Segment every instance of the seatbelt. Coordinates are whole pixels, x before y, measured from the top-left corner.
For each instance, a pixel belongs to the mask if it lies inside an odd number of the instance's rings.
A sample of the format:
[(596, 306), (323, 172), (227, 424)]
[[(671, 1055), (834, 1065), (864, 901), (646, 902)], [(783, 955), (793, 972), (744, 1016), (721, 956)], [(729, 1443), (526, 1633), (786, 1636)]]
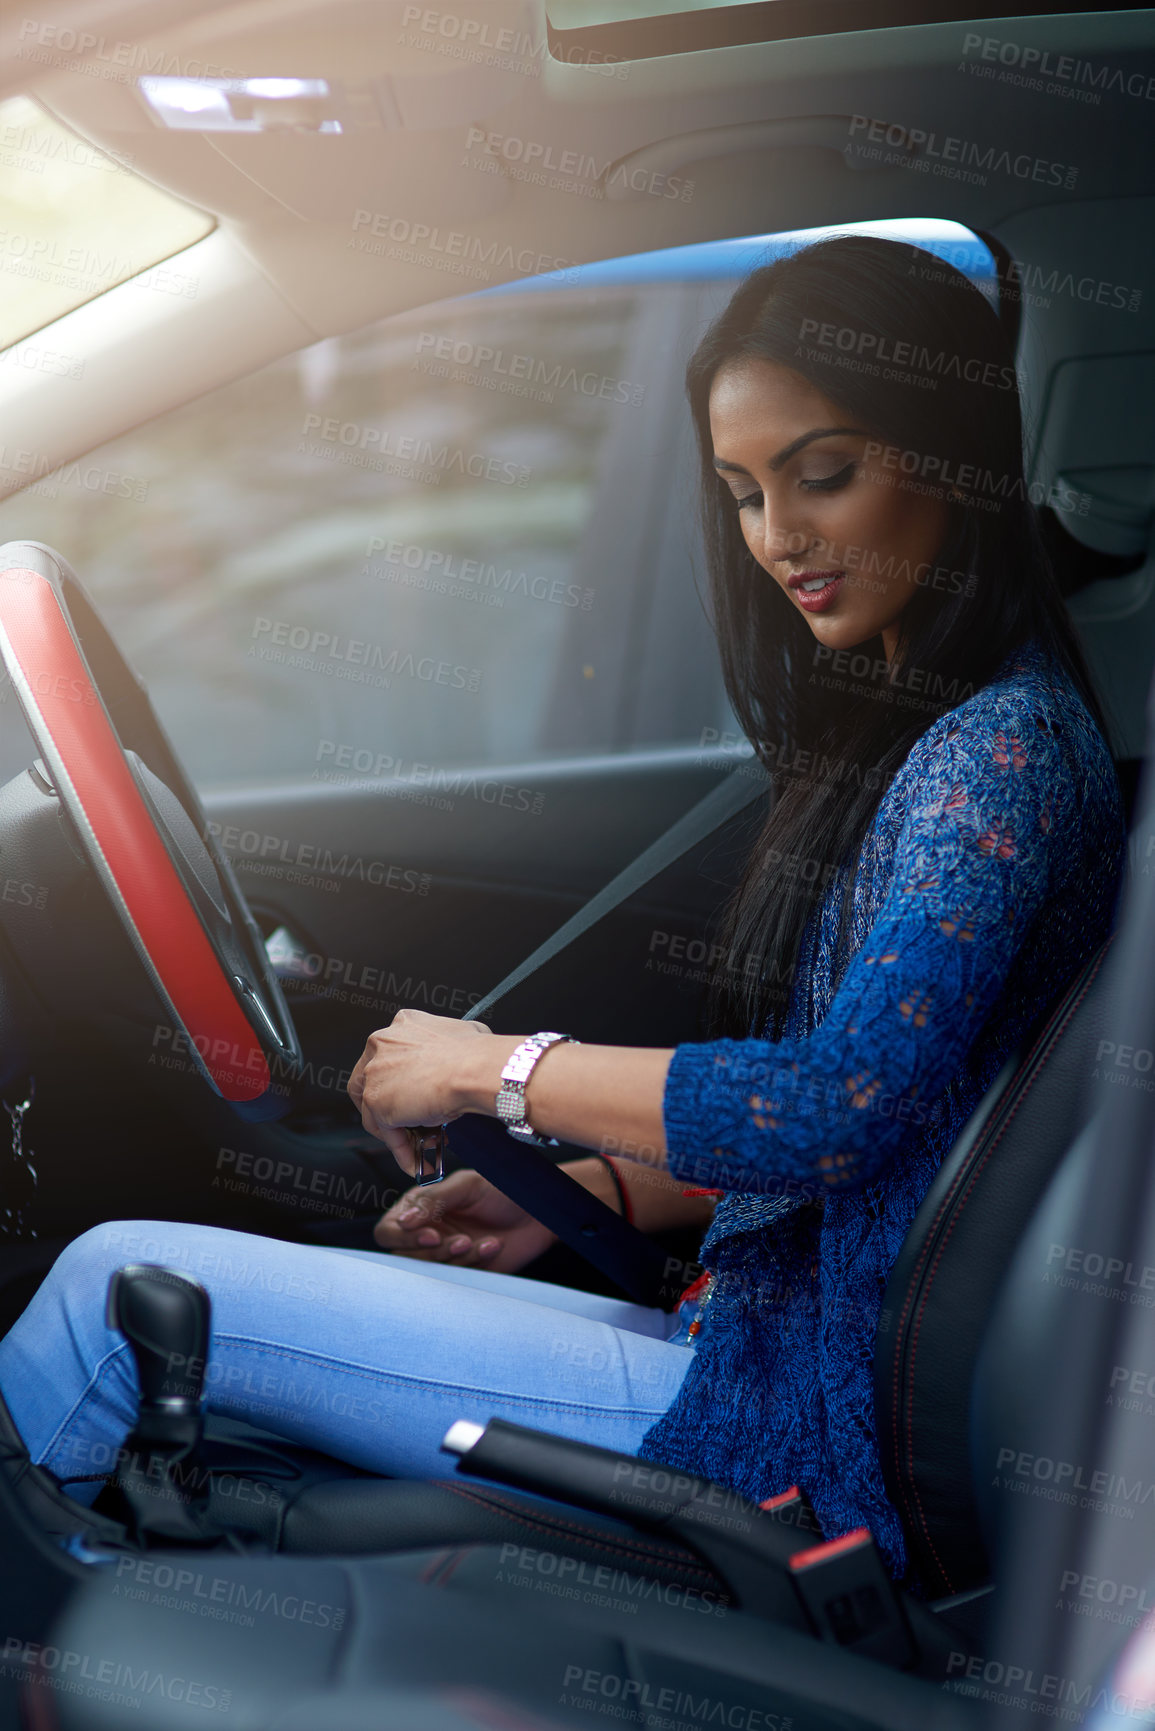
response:
[[(671, 1308), (686, 1281), (671, 1279), (664, 1250), (535, 1149), (511, 1136), (496, 1119), (469, 1112), (446, 1126), (446, 1136), (454, 1155), (481, 1172), (500, 1190), (621, 1288), (635, 1303)], [(631, 862), (463, 1016), (465, 1020), (477, 1019), (686, 853), (768, 791), (772, 778), (756, 759), (745, 760)]]

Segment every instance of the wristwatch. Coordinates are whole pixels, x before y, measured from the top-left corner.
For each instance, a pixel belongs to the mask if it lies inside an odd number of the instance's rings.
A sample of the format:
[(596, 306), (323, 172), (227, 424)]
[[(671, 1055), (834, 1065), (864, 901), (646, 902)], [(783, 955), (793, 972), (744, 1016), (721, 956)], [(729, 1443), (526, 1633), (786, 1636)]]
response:
[(497, 1115), (511, 1135), (525, 1142), (540, 1146), (558, 1146), (558, 1138), (538, 1136), (526, 1119), (525, 1087), (535, 1064), (550, 1046), (559, 1042), (580, 1043), (568, 1035), (556, 1032), (540, 1032), (523, 1041), (512, 1053), (501, 1074), (501, 1084), (496, 1096)]

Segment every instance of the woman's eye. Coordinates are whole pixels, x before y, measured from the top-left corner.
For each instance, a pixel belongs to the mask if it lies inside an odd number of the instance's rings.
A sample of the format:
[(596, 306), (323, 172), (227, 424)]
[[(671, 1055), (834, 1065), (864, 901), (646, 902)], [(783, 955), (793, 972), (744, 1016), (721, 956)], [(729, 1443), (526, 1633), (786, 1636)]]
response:
[(762, 496), (760, 492), (753, 492), (743, 496), (735, 496), (738, 510), (741, 511), (750, 506), (761, 503)]
[(828, 477), (805, 480), (801, 482), (802, 487), (811, 491), (833, 491), (847, 484), (855, 471), (856, 463), (852, 460), (836, 473)]

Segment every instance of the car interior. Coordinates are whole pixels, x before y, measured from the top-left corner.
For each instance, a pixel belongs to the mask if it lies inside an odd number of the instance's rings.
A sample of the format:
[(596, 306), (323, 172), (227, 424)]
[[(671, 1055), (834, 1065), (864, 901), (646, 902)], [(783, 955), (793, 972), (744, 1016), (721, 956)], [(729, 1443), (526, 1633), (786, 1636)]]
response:
[[(0, 1222), (0, 1329), (14, 1322), (67, 1242), (107, 1219), (194, 1220), (316, 1245), (371, 1249), (373, 1223), (411, 1182), (363, 1127), (344, 1089), (367, 1034), (405, 1005), (611, 1043), (666, 1046), (701, 1037), (706, 958), (769, 783), (727, 705), (706, 601), (683, 366), (700, 334), (752, 266), (824, 232), (886, 233), (967, 271), (1015, 343), (1032, 501), (1108, 713), (1130, 834), (1116, 930), (1011, 1057), (936, 1176), (891, 1274), (875, 1349), (873, 1415), (912, 1567), (909, 1586), (893, 1588), (866, 1532), (827, 1542), (796, 1488), (762, 1506), (673, 1472), (619, 1489), (630, 1458), (504, 1424), (453, 1427), (440, 1480), (388, 1480), (209, 1411), (194, 1381), (168, 1435), (133, 1433), (143, 1467), (88, 1510), (34, 1466), (0, 1410), (4, 1706), (14, 1726), (188, 1726), (219, 1710), (247, 1728), (565, 1726), (589, 1717), (812, 1730), (1154, 1721), (1155, 1475), (1141, 1377), (1155, 1366), (1145, 1275), (1155, 1264), (1151, 1187), (1155, 813), (1148, 765), (1155, 722), (1155, 560), (1153, 12), (881, 0), (453, 0), (79, 0), (0, 16), (0, 260), (12, 296), (0, 319), (0, 1091), (13, 1134)], [(526, 1275), (671, 1304), (700, 1271), (692, 1234), (645, 1240), (555, 1171), (582, 1149), (526, 1150), (487, 1119), (449, 1125), (449, 1161), (484, 1169), (560, 1234)], [(158, 1347), (203, 1338), (196, 1295), (133, 1268), (108, 1297), (148, 1390)]]

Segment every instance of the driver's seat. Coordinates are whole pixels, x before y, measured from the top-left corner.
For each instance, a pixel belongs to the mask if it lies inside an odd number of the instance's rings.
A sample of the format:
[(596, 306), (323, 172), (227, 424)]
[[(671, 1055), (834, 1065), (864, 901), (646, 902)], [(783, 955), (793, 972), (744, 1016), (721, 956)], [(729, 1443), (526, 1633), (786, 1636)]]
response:
[[(875, 1353), (875, 1411), (887, 1491), (902, 1517), (909, 1554), (909, 1583), (921, 1596), (941, 1602), (982, 1589), (990, 1576), (972, 1492), (967, 1436), (974, 1365), (999, 1282), (1038, 1198), (1089, 1114), (1089, 1082), (1106, 1020), (1102, 980), (1109, 939), (1082, 970), (1019, 1053), (1008, 1060), (942, 1166), (907, 1236), (885, 1295)], [(252, 1530), (279, 1551), (331, 1556), (425, 1549), (438, 1545), (499, 1544), (610, 1567), (704, 1591), (723, 1587), (702, 1558), (677, 1543), (562, 1503), (461, 1478), (423, 1482), (375, 1477), (236, 1422), (210, 1418), (207, 1430), (215, 1474), (211, 1513), (225, 1528)], [(116, 1538), (112, 1524), (81, 1509), (39, 1469), (29, 1467), (15, 1433), (9, 1432), (4, 1453), (41, 1525), (61, 1535), (85, 1530), (93, 1537)], [(265, 1490), (239, 1498), (240, 1483)]]
[[(1089, 1081), (1106, 1017), (1101, 980), (1110, 939), (1095, 953), (1020, 1053), (1008, 1061), (944, 1162), (905, 1240), (885, 1294), (875, 1353), (875, 1410), (887, 1491), (904, 1521), (912, 1583), (931, 1600), (963, 1593), (987, 1583), (988, 1566), (971, 1489), (968, 1418), (973, 1370), (997, 1288), (1034, 1206), (1089, 1113)], [(317, 1552), (370, 1552), (445, 1543), (509, 1541), (637, 1548), (641, 1536), (628, 1527), (470, 1481), (415, 1482), (343, 1477), (305, 1487), (284, 1514), (281, 1548)]]

